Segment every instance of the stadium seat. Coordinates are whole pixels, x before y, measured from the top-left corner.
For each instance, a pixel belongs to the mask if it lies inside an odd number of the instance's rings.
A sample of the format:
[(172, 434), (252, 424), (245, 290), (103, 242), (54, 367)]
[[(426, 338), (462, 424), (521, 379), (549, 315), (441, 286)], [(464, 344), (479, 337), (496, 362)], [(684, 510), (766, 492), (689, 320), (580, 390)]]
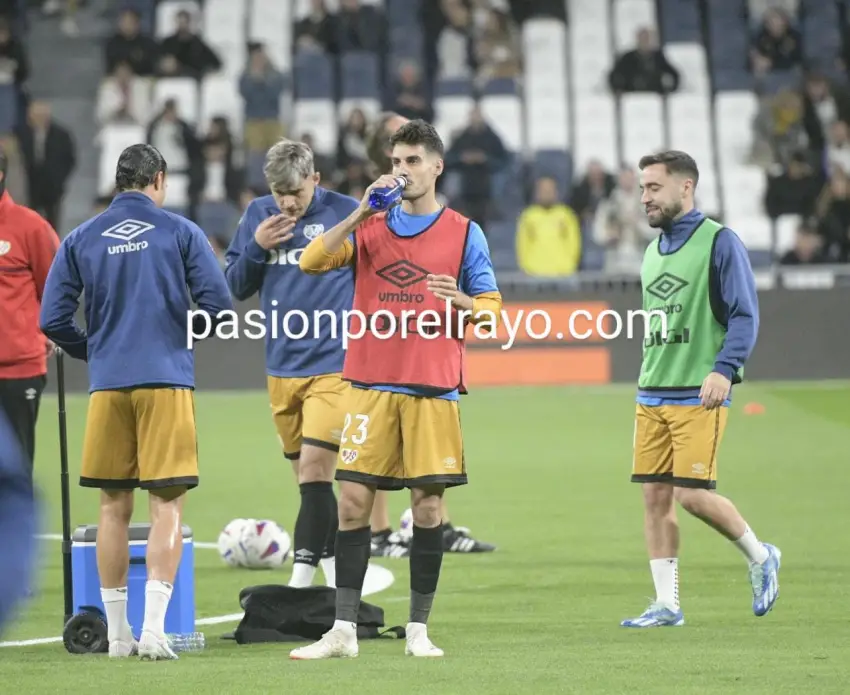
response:
[(643, 93), (630, 93), (622, 95), (620, 102), (620, 118), (623, 160), (627, 165), (636, 166), (641, 157), (648, 153), (665, 148), (667, 143), (663, 103), (660, 95)]
[(241, 140), (244, 120), (244, 102), (238, 91), (238, 83), (228, 76), (214, 76), (204, 79), (201, 85), (200, 106), (200, 116), (198, 125), (200, 132), (205, 133), (214, 117), (223, 116), (228, 119), (231, 133), (237, 140)]
[(475, 104), (471, 83), (467, 80), (442, 80), (435, 85), (436, 97), (434, 101), (435, 117), (434, 125), (444, 142), (449, 144), (453, 139), (455, 133), (466, 126), (469, 122), (471, 111)]
[(168, 179), (168, 184), (167, 197), (165, 203), (165, 207), (170, 210), (179, 212), (177, 214), (184, 214), (189, 205), (189, 176), (181, 173), (170, 173)]
[(661, 38), (665, 45), (665, 52), (670, 42), (696, 42), (701, 44), (702, 36), (702, 26), (698, 0), (661, 0), (659, 14)]
[(100, 132), (98, 136), (98, 143), (100, 147), (98, 182), (98, 194), (103, 196), (111, 194), (115, 186), (115, 171), (116, 163), (122, 151), (132, 145), (146, 141), (146, 132), (144, 127), (135, 125), (107, 125)]
[(750, 252), (757, 251), (770, 251), (773, 247), (773, 230), (770, 220), (762, 214), (754, 215), (727, 215), (724, 223), (737, 234)]
[(613, 64), (610, 34), (610, 22), (608, 3), (599, 2), (588, 3), (584, 0), (573, 0), (570, 5), (570, 18), (568, 47), (571, 70), (574, 100), (578, 101), (585, 95), (607, 92), (607, 75)]
[(293, 132), (299, 137), (304, 133), (310, 133), (313, 138), (314, 148), (316, 152), (327, 155), (335, 155), (337, 150), (337, 141), (339, 129), (339, 121), (336, 103), (329, 99), (296, 99), (293, 105)]
[(572, 178), (572, 162), (568, 151), (561, 150), (542, 150), (535, 153), (532, 163), (532, 182), (541, 177), (552, 177), (557, 183), (561, 200), (567, 199), (571, 190)]
[(19, 105), (18, 92), (14, 85), (0, 85), (0, 134), (8, 134), (14, 131), (17, 126)]
[(225, 201), (208, 201), (200, 204), (197, 211), (197, 223), (208, 236), (224, 239), (228, 239), (232, 237), (235, 229), (237, 228), (240, 214), (237, 208), (232, 203)]
[(613, 14), (614, 44), (615, 52), (618, 54), (634, 49), (636, 44), (636, 36), (639, 30), (649, 28), (658, 31), (658, 25), (655, 0), (613, 0)]
[(386, 11), (388, 22), (391, 27), (401, 27), (409, 29), (419, 26), (421, 21), (422, 4), (422, 0), (386, 0)]
[(246, 0), (207, 0), (204, 6), (204, 39), (217, 54), (222, 62), (222, 74), (233, 80), (238, 80), (246, 68), (247, 56), (246, 25), (247, 9)]
[(289, 72), (292, 66), (293, 36), (293, 24), (290, 3), (277, 0), (251, 0), (248, 28), (248, 37), (250, 41), (262, 43), (274, 66), (284, 72)]
[[(756, 96), (751, 92), (738, 92), (718, 93), (715, 98), (715, 118), (717, 133), (717, 150), (720, 166), (725, 168), (735, 163), (744, 163), (749, 156), (753, 141), (752, 123), (757, 111), (758, 106)], [(743, 123), (747, 127), (742, 128)]]
[(748, 217), (764, 216), (764, 199), (766, 191), (767, 179), (765, 172), (761, 167), (753, 166), (735, 166), (725, 167), (721, 166), (719, 171), (722, 184), (723, 208), (727, 216)]
[(378, 58), (375, 54), (368, 52), (352, 52), (340, 56), (339, 62), (341, 93), (341, 98), (338, 105), (338, 116), (340, 123), (345, 122), (353, 109), (358, 108), (363, 111), (368, 120), (372, 120), (380, 114), (382, 102), (380, 89), (379, 64)]
[(197, 81), (191, 78), (175, 77), (177, 78), (159, 78), (154, 85), (154, 112), (158, 114), (167, 100), (174, 99), (177, 105), (178, 114), (181, 119), (193, 126), (197, 124), (200, 112), (199, 103), (199, 89)]
[(802, 217), (795, 215), (782, 215), (776, 221), (776, 243), (775, 252), (779, 257), (794, 247), (797, 231), (802, 223)]
[(331, 59), (327, 54), (313, 51), (299, 51), (295, 56), (293, 72), (294, 78), (294, 88), (296, 99), (334, 99), (334, 67)]
[(720, 209), (720, 202), (717, 184), (713, 130), (711, 119), (711, 105), (709, 95), (702, 97), (692, 94), (677, 93), (669, 96), (667, 101), (669, 132), (669, 148), (687, 151), (697, 162), (700, 172), (700, 179), (697, 191), (698, 206), (706, 212), (717, 213)]
[(574, 164), (576, 173), (581, 176), (590, 160), (599, 160), (608, 171), (614, 172), (620, 167), (620, 159), (617, 149), (617, 134), (616, 105), (614, 97), (610, 93), (581, 97), (574, 102), (575, 122), (575, 145), (573, 149)]
[(486, 84), (483, 90), (483, 95), (479, 102), (483, 115), (493, 129), (501, 138), (507, 150), (515, 153), (524, 151), (523, 134), (523, 108), (516, 84), (513, 80), (503, 79), (496, 79)]
[(680, 86), (679, 93), (686, 92), (697, 94), (707, 94), (710, 90), (710, 76), (704, 46), (700, 43), (671, 43), (664, 46), (665, 55), (669, 62), (680, 72)]
[(530, 150), (547, 149), (568, 149), (570, 145), (569, 76), (567, 69), (566, 28), (563, 22), (551, 19), (531, 19), (523, 26), (524, 64), (524, 88), (526, 120), (526, 136)]
[(169, 36), (175, 33), (177, 25), (177, 14), (182, 11), (188, 11), (192, 15), (193, 27), (202, 27), (201, 20), (202, 11), (199, 3), (195, 0), (167, 0), (158, 4), (156, 8), (155, 29), (155, 37), (160, 40)]

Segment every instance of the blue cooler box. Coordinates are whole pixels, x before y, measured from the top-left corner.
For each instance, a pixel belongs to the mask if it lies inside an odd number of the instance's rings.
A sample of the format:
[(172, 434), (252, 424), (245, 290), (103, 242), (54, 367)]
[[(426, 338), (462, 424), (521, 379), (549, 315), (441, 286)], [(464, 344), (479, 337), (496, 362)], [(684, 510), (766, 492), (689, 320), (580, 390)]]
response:
[[(101, 600), (99, 575), (97, 568), (96, 553), (97, 525), (78, 526), (73, 535), (71, 552), (72, 565), (74, 614), (95, 609), (105, 617), (105, 610)], [(189, 634), (195, 632), (194, 569), (194, 552), (192, 531), (188, 526), (182, 526), (183, 550), (165, 620), (165, 632), (171, 634)], [(127, 613), (135, 637), (139, 639), (144, 619), (145, 590), (147, 581), (146, 552), (150, 523), (130, 524), (129, 534), (130, 544), (130, 561), (127, 586), (128, 592)]]

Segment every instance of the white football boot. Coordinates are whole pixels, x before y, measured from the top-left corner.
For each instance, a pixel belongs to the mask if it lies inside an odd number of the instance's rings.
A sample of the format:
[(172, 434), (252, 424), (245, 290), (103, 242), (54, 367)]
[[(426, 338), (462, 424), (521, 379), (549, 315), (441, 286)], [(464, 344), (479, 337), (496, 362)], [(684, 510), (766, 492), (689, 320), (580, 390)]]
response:
[(445, 653), (433, 644), (428, 637), (427, 632), (427, 625), (420, 623), (408, 623), (406, 627), (406, 643), (405, 654), (410, 656), (421, 657), (442, 657)]
[(314, 660), (336, 658), (353, 658), (358, 656), (359, 652), (356, 629), (354, 624), (349, 623), (336, 626), (323, 635), (321, 639), (310, 645), (294, 649), (290, 653), (290, 658), (294, 660)]
[(160, 636), (148, 631), (143, 631), (138, 646), (138, 653), (141, 660), (146, 661), (169, 660), (174, 660), (178, 659), (177, 654), (172, 650), (170, 645), (166, 636)]
[(118, 639), (109, 641), (109, 658), (126, 658), (138, 655), (138, 642), (130, 634), (129, 639)]

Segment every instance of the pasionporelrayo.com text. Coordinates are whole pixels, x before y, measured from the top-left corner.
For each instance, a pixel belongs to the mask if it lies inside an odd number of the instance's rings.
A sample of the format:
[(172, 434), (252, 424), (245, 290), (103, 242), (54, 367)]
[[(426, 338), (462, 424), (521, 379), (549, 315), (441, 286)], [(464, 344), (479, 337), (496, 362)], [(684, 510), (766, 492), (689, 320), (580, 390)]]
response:
[[(472, 311), (455, 309), (447, 301), (445, 311), (404, 309), (396, 313), (383, 309), (369, 315), (354, 309), (338, 313), (330, 310), (307, 312), (296, 309), (273, 309), (268, 316), (260, 309), (249, 310), (242, 315), (235, 311), (222, 311), (214, 318), (201, 308), (187, 312), (187, 348), (191, 350), (196, 342), (213, 336), (223, 340), (247, 339), (258, 340), (286, 338), (292, 340), (328, 337), (335, 340), (341, 338), (343, 348), (370, 333), (377, 339), (389, 339), (399, 333), (403, 340), (415, 334), (426, 339), (450, 338), (464, 333), (463, 326), (472, 316)], [(501, 350), (512, 349), (521, 335), (523, 340), (586, 340), (591, 339), (614, 340), (625, 334), (626, 339), (643, 338), (660, 331), (662, 336), (667, 334), (667, 314), (662, 310), (628, 310), (625, 315), (613, 310), (605, 310), (594, 314), (584, 309), (575, 309), (564, 326), (554, 326), (549, 313), (543, 309), (503, 309), (498, 314), (484, 309), (477, 312), (478, 321), (470, 327), (478, 341), (500, 342)], [(657, 317), (662, 324), (650, 328), (651, 316)], [(277, 300), (271, 300), (272, 307), (279, 306)]]

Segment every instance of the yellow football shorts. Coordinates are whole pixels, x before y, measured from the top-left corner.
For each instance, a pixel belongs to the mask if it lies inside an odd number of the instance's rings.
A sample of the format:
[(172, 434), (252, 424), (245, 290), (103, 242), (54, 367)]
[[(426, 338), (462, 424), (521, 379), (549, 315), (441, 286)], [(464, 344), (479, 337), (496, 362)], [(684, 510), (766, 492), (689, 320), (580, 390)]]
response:
[(635, 419), (633, 467), (631, 481), (641, 483), (665, 483), (680, 487), (715, 489), (717, 476), (717, 455), (728, 417), (728, 407), (707, 410), (699, 405), (682, 405), (646, 406), (638, 403)]
[(336, 480), (357, 482), (385, 490), (395, 490), (433, 485), (458, 486), (468, 483), (465, 464), (458, 402), (444, 399), (422, 397), (364, 388), (351, 387), (346, 394), (343, 426), (336, 475)]
[(193, 390), (181, 388), (159, 387), (96, 391), (90, 395), (84, 438), (80, 486), (104, 489), (153, 489), (177, 486), (196, 487), (199, 482), (199, 470)]
[(267, 382), (269, 397), (275, 425), (286, 459), (295, 460), (299, 458), (302, 445), (307, 444), (333, 451), (338, 451), (343, 418), (342, 407), (343, 394), (350, 388), (347, 382), (343, 381), (339, 373), (335, 373), (303, 378), (284, 378), (269, 376)]

